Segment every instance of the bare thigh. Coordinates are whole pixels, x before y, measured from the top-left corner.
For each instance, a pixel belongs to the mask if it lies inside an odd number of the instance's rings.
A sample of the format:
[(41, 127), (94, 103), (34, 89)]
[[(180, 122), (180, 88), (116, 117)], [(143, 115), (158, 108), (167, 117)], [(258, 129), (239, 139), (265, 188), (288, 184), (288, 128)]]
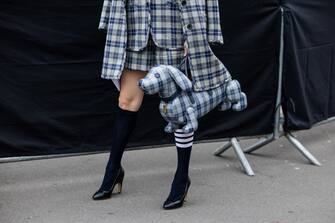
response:
[(134, 111), (138, 111), (142, 103), (144, 95), (144, 93), (140, 88), (138, 85), (138, 81), (142, 78), (144, 78), (147, 73), (147, 71), (136, 70), (132, 70), (128, 69), (125, 68), (122, 73), (120, 81), (120, 92), (118, 101), (119, 103), (119, 107), (126, 110)]

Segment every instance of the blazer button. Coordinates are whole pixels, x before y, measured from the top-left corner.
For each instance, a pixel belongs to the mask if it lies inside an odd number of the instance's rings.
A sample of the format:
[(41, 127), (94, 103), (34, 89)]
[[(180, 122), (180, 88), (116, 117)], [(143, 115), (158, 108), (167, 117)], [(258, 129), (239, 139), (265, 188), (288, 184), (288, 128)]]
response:
[(181, 4), (183, 5), (181, 6), (185, 6), (186, 4), (186, 0), (182, 0)]
[(192, 24), (187, 24), (186, 28), (190, 30), (192, 29)]

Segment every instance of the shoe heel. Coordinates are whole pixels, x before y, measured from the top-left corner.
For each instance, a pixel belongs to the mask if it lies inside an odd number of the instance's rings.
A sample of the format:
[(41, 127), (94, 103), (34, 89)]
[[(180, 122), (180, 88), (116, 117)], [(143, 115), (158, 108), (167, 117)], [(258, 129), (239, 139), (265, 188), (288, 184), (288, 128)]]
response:
[[(189, 189), (188, 188), (183, 199), (184, 202), (187, 202), (187, 198), (188, 192)], [(189, 187), (189, 186), (188, 185), (188, 187)]]
[(118, 187), (116, 192), (120, 194), (122, 191), (122, 183), (120, 183), (119, 182)]
[(116, 193), (120, 194), (122, 191), (123, 177), (117, 182), (116, 183), (115, 187), (116, 185), (117, 187), (115, 193)]
[(185, 195), (183, 199), (185, 202), (187, 201), (187, 197), (189, 189), (189, 188), (191, 184), (190, 178), (188, 177), (187, 187), (186, 190)]
[(122, 187), (124, 176), (124, 172), (123, 168), (121, 168), (120, 173), (117, 179), (116, 180), (115, 187), (117, 184), (117, 188), (116, 193), (120, 194), (122, 191)]

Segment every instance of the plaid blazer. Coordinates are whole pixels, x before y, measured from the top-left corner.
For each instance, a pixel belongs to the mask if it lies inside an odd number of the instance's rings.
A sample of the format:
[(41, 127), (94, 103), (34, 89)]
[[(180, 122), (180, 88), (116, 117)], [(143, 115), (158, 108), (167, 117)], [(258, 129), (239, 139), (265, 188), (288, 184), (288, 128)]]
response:
[[(143, 49), (147, 44), (149, 32), (151, 32), (153, 39), (158, 46), (169, 49), (174, 49), (183, 48), (183, 42), (187, 41), (188, 63), (191, 71), (193, 90), (198, 91), (206, 90), (214, 88), (231, 79), (231, 75), (224, 65), (215, 55), (212, 51), (208, 43), (214, 43), (223, 44), (224, 42), (221, 30), (218, 0), (151, 0), (151, 8), (150, 5), (150, 0), (104, 0), (98, 29), (107, 31), (106, 40), (101, 77), (107, 79), (111, 79), (115, 80), (120, 79), (124, 64), (127, 48), (137, 51)], [(128, 16), (126, 12), (131, 12)], [(181, 12), (180, 16), (176, 14)]]

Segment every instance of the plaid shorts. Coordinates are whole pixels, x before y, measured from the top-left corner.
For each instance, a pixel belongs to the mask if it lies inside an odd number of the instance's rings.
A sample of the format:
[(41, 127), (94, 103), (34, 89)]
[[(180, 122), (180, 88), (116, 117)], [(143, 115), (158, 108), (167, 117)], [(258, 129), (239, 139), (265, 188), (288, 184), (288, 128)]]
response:
[(148, 44), (143, 50), (139, 51), (133, 51), (129, 49), (126, 49), (126, 55), (124, 67), (128, 69), (136, 70), (149, 71), (151, 67), (162, 64), (167, 65), (171, 65), (177, 67), (179, 66), (184, 57), (184, 49), (165, 49), (157, 46), (154, 42), (152, 38), (151, 34), (149, 34)]

